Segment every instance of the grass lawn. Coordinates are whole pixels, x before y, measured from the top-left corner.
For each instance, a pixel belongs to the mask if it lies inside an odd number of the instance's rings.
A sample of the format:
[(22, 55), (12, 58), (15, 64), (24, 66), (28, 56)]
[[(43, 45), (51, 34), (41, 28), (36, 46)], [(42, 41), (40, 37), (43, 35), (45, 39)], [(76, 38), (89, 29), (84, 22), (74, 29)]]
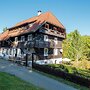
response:
[(15, 76), (2, 72), (0, 72), (0, 90), (44, 90), (40, 88), (26, 82), (24, 82), (24, 81), (20, 79)]

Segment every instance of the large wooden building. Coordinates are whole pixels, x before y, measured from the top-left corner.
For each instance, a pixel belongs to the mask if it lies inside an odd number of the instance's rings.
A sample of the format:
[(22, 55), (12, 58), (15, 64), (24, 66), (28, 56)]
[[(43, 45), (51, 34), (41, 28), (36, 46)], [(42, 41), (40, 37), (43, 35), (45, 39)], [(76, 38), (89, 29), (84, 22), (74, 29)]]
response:
[(51, 12), (41, 13), (41, 11), (38, 11), (38, 15), (29, 19), (23, 21), (18, 23), (14, 26), (10, 28), (9, 28), (4, 32), (0, 35), (0, 55), (9, 56), (9, 60), (11, 58), (15, 60), (16, 60), (15, 58), (22, 60), (21, 58), (24, 58), (25, 55), (28, 54), (28, 59), (29, 61), (32, 60), (32, 53), (34, 56), (34, 58), (33, 58), (35, 62), (43, 64), (44, 63), (60, 63), (60, 62), (62, 59), (62, 42), (65, 38), (66, 36), (66, 32), (65, 28), (61, 23)]

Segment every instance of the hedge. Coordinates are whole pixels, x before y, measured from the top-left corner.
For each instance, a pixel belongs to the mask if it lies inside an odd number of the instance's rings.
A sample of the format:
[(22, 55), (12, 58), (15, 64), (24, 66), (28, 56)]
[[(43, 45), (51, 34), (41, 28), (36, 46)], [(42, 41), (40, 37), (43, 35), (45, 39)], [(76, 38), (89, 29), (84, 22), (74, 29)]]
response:
[[(34, 68), (40, 71), (53, 75), (57, 77), (61, 77), (65, 79), (73, 82), (79, 84), (90, 88), (90, 79), (79, 76), (75, 74), (69, 73), (60, 69), (57, 67), (55, 68), (54, 66), (54, 68), (47, 65), (39, 65), (35, 63), (34, 62), (33, 68)], [(71, 72), (70, 70), (69, 72)]]

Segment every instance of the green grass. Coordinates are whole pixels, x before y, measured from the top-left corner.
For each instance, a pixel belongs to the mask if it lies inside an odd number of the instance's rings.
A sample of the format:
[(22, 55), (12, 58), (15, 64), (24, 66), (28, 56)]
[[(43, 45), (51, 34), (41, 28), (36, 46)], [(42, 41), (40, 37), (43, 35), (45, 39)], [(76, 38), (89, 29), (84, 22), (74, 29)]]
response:
[(26, 82), (24, 82), (24, 81), (20, 79), (15, 76), (2, 72), (0, 72), (0, 90), (44, 90), (40, 88)]
[(64, 79), (59, 77), (54, 76), (50, 74), (45, 73), (34, 69), (32, 69), (39, 73), (46, 76), (54, 79), (62, 83), (66, 84), (75, 88), (79, 90), (90, 90), (90, 88), (89, 88), (82, 86), (81, 86), (77, 84)]

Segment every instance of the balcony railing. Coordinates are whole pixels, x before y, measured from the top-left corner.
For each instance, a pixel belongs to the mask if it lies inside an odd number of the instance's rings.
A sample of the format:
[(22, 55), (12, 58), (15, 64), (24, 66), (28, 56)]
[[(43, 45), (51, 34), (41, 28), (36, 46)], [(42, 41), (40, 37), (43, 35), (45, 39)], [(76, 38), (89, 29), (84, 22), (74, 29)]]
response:
[(35, 43), (35, 47), (42, 48), (48, 48), (50, 46), (50, 42), (42, 41), (36, 41)]
[(33, 47), (38, 48), (61, 48), (61, 43), (54, 44), (56, 43), (53, 41), (42, 41), (36, 40), (34, 41), (30, 41), (22, 42), (18, 42), (17, 47), (22, 48), (35, 48)]
[(65, 33), (57, 32), (54, 31), (54, 30), (46, 28), (42, 28), (38, 31), (44, 33), (55, 36), (63, 38), (67, 38), (66, 37)]
[(18, 41), (17, 46), (16, 47), (20, 48), (24, 48), (25, 46), (24, 47), (25, 42), (23, 41), (24, 42)]

